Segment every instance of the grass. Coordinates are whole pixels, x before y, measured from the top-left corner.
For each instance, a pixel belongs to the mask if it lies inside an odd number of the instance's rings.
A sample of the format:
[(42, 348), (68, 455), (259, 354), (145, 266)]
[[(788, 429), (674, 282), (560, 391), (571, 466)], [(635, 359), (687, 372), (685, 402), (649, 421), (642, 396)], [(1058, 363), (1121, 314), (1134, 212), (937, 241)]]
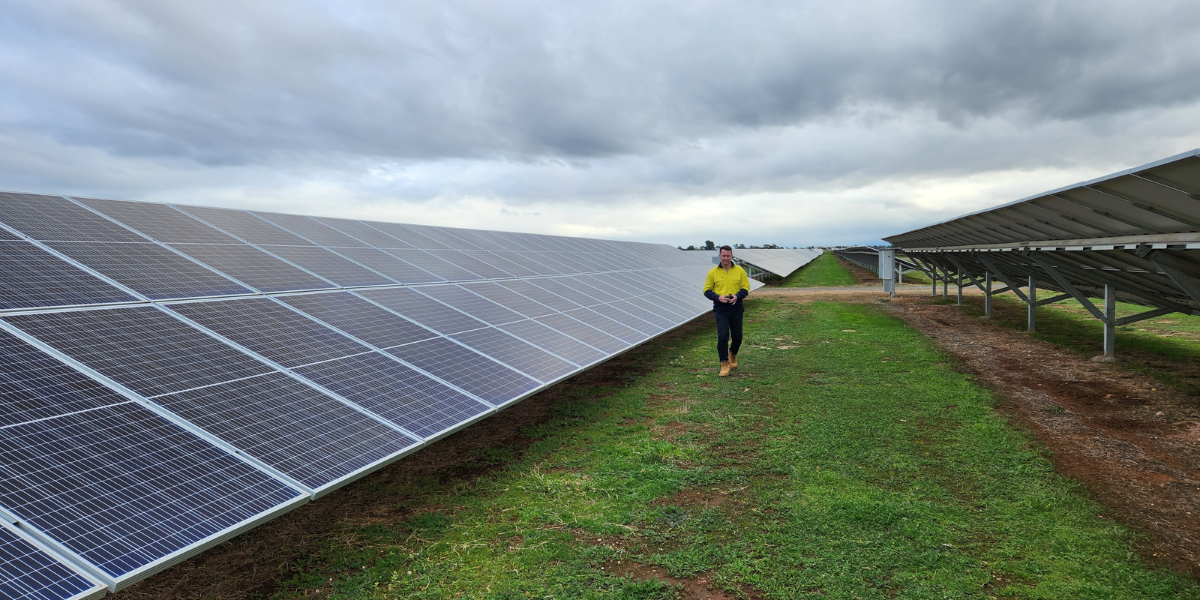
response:
[(777, 284), (781, 287), (831, 287), (856, 285), (858, 282), (848, 269), (841, 264), (833, 253), (827, 251)]
[[(1200, 372), (1191, 372), (1200, 358), (1200, 316), (1173, 314), (1116, 328), (1117, 355), (1130, 359), (1123, 363), (1126, 367), (1195, 394), (1200, 394)], [(1075, 299), (1038, 307), (1035, 337), (1091, 355), (1102, 353), (1103, 344), (1103, 325)], [(1027, 326), (1027, 305), (1012, 295), (993, 296), (993, 318), (995, 322), (1014, 329), (1025, 330)], [(1150, 310), (1140, 305), (1117, 303), (1117, 317), (1123, 317)], [(963, 298), (968, 310), (977, 315), (983, 315), (983, 298), (968, 296)]]
[(643, 353), (655, 368), (612, 385), (581, 389), (556, 408), (555, 418), (528, 431), (537, 441), (520, 455), (497, 452), (498, 469), (476, 481), (428, 480), (402, 490), (379, 490), (415, 511), (406, 522), (361, 524), (350, 514), (339, 532), (319, 543), (298, 573), (277, 589), (276, 597), (401, 598), (590, 598), (667, 599), (679, 597), (680, 589), (658, 579), (642, 580), (616, 575), (632, 565), (645, 565), (684, 579), (703, 574), (733, 597), (881, 599), (900, 598), (1200, 598), (1195, 581), (1143, 565), (1133, 550), (1134, 535), (1098, 514), (1104, 512), (1071, 481), (1057, 475), (1031, 439), (993, 412), (991, 396), (953, 368), (927, 340), (877, 306), (822, 303), (803, 305), (758, 298), (748, 302), (746, 342), (735, 377), (717, 379), (712, 332), (700, 327)]

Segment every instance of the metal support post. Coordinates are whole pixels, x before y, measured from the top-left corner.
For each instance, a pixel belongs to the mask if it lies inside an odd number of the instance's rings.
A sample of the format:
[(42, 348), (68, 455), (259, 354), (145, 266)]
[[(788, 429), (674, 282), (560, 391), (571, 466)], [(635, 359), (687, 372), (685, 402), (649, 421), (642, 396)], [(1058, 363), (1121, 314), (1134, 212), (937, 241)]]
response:
[(1115, 356), (1116, 300), (1116, 289), (1110, 284), (1105, 284), (1104, 289), (1105, 296), (1104, 301), (1104, 317), (1103, 321), (1104, 325), (1103, 354), (1106, 356)]
[(936, 297), (937, 293), (937, 283), (938, 279), (937, 274), (936, 267), (931, 270), (931, 275), (932, 287), (931, 296)]
[(990, 317), (992, 312), (992, 287), (991, 272), (986, 270), (984, 274), (985, 280), (985, 316)]
[(942, 297), (944, 299), (948, 297), (948, 289), (949, 275), (948, 270), (944, 266), (942, 270), (943, 271), (942, 284), (943, 282)]
[(1036, 297), (1036, 280), (1031, 274), (1028, 278), (1027, 300), (1028, 304), (1028, 332), (1036, 332), (1036, 308), (1037, 304)]
[(957, 305), (961, 306), (963, 302), (963, 274), (961, 270), (957, 274)]

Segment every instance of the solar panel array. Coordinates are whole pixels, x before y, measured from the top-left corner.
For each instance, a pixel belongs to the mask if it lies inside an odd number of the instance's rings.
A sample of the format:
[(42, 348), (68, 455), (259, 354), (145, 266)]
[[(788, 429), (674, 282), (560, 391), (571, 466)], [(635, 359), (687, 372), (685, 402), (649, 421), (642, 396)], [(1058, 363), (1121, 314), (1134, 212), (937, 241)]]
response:
[(798, 249), (736, 249), (733, 256), (743, 263), (751, 265), (780, 277), (786, 277), (807, 264), (821, 255), (822, 250)]
[(512, 403), (688, 321), (712, 308), (700, 292), (709, 259), (661, 245), (31, 194), (0, 193), (0, 597), (42, 600), (94, 597), (123, 587), (373, 471)]

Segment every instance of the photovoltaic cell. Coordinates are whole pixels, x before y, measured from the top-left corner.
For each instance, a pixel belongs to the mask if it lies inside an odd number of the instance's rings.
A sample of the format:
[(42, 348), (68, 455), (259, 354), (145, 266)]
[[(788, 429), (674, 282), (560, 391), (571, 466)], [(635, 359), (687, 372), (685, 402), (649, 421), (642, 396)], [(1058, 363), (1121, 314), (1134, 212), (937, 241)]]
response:
[(378, 353), (369, 353), (297, 368), (296, 372), (419, 436), (430, 437), (491, 410), (482, 404), (457, 391)]
[(555, 310), (561, 312), (580, 308), (581, 305), (556, 294), (544, 287), (540, 287), (524, 280), (509, 280), (494, 283), (497, 285), (510, 290), (524, 298), (528, 298)]
[(144, 307), (16, 315), (4, 319), (58, 350), (143, 395), (154, 396), (271, 372), (272, 368), (175, 319), (155, 307)]
[(603, 301), (595, 291), (586, 293), (566, 284), (572, 280), (566, 277), (548, 278), (529, 280), (531, 284), (541, 288), (570, 301), (580, 306), (590, 306), (603, 303)]
[(388, 353), (408, 362), (496, 406), (502, 405), (539, 387), (539, 383), (516, 371), (497, 363), (478, 353), (444, 338), (436, 338), (388, 349)]
[(610, 304), (604, 304), (590, 307), (591, 310), (645, 334), (650, 337), (662, 331), (666, 328), (657, 322), (652, 323), (622, 310), (614, 305)]
[(360, 221), (345, 219), (312, 217), (318, 221), (366, 243), (376, 248), (385, 249), (393, 248), (406, 249), (413, 248), (412, 245)]
[(397, 282), (347, 259), (327, 249), (318, 247), (284, 246), (262, 246), (265, 250), (337, 284), (343, 287), (382, 285), (391, 285)]
[[(400, 283), (420, 283), (441, 282), (445, 279), (435, 275), (382, 250), (373, 248), (339, 248), (337, 252)], [(406, 251), (393, 249), (392, 252), (401, 253)]]
[(552, 381), (566, 375), (575, 370), (576, 366), (550, 354), (543, 350), (494, 328), (488, 328), (456, 334), (454, 338), (475, 349), (514, 367), (531, 376), (544, 382)]
[(0, 330), (0, 427), (11, 425), (124, 402), (128, 400), (9, 333)]
[(646, 340), (650, 336), (621, 322), (586, 308), (569, 311), (565, 314), (590, 325), (631, 345)]
[(610, 304), (645, 321), (662, 328), (669, 329), (673, 327), (681, 321), (680, 317), (663, 310), (642, 298), (630, 297)]
[(578, 320), (566, 315), (557, 314), (539, 318), (537, 321), (599, 349), (610, 355), (628, 348), (630, 344)]
[(552, 253), (547, 252), (536, 254), (535, 259), (539, 261), (548, 261), (566, 274), (571, 274), (587, 272), (593, 270), (588, 266), (580, 262), (573, 260), (571, 256), (564, 252)]
[(250, 290), (182, 256), (151, 242), (134, 243), (64, 242), (52, 241), (47, 244), (65, 255), (149, 298), (157, 300), (192, 297), (245, 294)]
[(0, 221), (37, 240), (129, 242), (144, 242), (146, 239), (64, 198), (30, 194), (0, 193)]
[(304, 271), (249, 245), (175, 244), (173, 248), (235, 279), (264, 292), (291, 291), (334, 288), (333, 284)]
[(416, 248), (426, 249), (445, 248), (450, 247), (425, 236), (401, 224), (370, 221), (363, 221), (369, 225), (406, 242)]
[(306, 239), (318, 245), (330, 247), (367, 247), (368, 245), (322, 223), (308, 216), (260, 212), (255, 211), (253, 214)]
[[(461, 287), (486, 298), (497, 304), (518, 312), (525, 316), (533, 318), (555, 313), (555, 310), (539, 302), (534, 298), (520, 294), (507, 287), (492, 282), (463, 283)], [(530, 288), (539, 292), (546, 293), (531, 285), (526, 289)]]
[(481, 231), (456, 228), (446, 228), (444, 227), (439, 229), (463, 241), (457, 244), (457, 247), (462, 248), (472, 246), (485, 250), (496, 250), (505, 248), (497, 243), (483, 232)]
[(454, 235), (445, 228), (411, 224), (405, 224), (404, 226), (412, 231), (441, 244), (447, 248), (470, 249), (477, 249), (477, 247)]
[(82, 576), (58, 560), (9, 529), (7, 523), (0, 523), (0, 597), (9, 600), (68, 600), (74, 598), (88, 598), (102, 596), (105, 590)]
[(30, 243), (22, 241), (0, 241), (0, 309), (43, 307), (131, 301), (137, 299), (103, 281)]
[(430, 254), (445, 261), (474, 273), (486, 279), (509, 278), (513, 275), (505, 270), (499, 269), (465, 253), (457, 250), (428, 250)]
[(557, 268), (548, 261), (539, 261), (529, 252), (501, 251), (496, 251), (495, 255), (525, 268), (532, 274), (541, 275), (557, 275), (563, 273), (562, 268)]
[(421, 293), (481, 320), (494, 325), (521, 320), (527, 317), (479, 295), (473, 293), (457, 285), (439, 285), (437, 286), (423, 286), (416, 289)]
[(414, 342), (439, 336), (438, 334), (411, 322), (361, 298), (345, 292), (278, 296), (277, 299), (361, 340), (380, 348), (385, 348)]
[(234, 238), (202, 222), (167, 205), (154, 203), (75, 198), (80, 202), (113, 218), (159, 241), (166, 243), (202, 243), (235, 244), (240, 242)]
[(526, 320), (501, 326), (500, 329), (536, 346), (574, 363), (581, 366), (590, 364), (605, 357), (604, 353), (583, 343), (536, 321)]
[(116, 579), (231, 527), (301, 497), (300, 493), (136, 404), (126, 403), (0, 429), (0, 505)]
[(442, 333), (448, 334), (485, 327), (487, 324), (451, 308), (411, 289), (403, 288), (392, 288), (388, 289), (364, 290), (357, 292), (363, 296), (426, 327)]
[(186, 303), (171, 305), (172, 310), (229, 339), (269, 359), (289, 368), (366, 352), (369, 348), (268, 298), (256, 298), (239, 300)]
[(519, 277), (525, 277), (538, 275), (538, 272), (527, 268), (519, 264), (501, 257), (494, 253), (483, 251), (462, 251), (462, 253), (491, 267), (512, 276)]
[(219, 228), (251, 244), (298, 245), (314, 245), (309, 242), (245, 211), (191, 206), (177, 206), (177, 208)]
[(413, 446), (417, 441), (396, 431), (337, 400), (282, 373), (273, 373), (159, 397), (156, 402), (219, 438), (314, 489), (324, 486)]
[(403, 252), (391, 251), (398, 257), (420, 268), (433, 274), (446, 281), (454, 281), (477, 280), (483, 277), (461, 267), (454, 265), (423, 250), (413, 250)]

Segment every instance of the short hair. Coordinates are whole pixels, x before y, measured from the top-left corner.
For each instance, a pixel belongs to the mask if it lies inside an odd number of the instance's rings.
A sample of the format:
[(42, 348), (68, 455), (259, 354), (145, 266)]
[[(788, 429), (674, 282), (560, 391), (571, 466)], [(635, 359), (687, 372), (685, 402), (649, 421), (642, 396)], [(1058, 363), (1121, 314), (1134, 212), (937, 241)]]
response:
[(719, 250), (722, 251), (728, 251), (732, 253), (732, 248), (728, 245), (723, 245), (725, 246), (721, 246)]

